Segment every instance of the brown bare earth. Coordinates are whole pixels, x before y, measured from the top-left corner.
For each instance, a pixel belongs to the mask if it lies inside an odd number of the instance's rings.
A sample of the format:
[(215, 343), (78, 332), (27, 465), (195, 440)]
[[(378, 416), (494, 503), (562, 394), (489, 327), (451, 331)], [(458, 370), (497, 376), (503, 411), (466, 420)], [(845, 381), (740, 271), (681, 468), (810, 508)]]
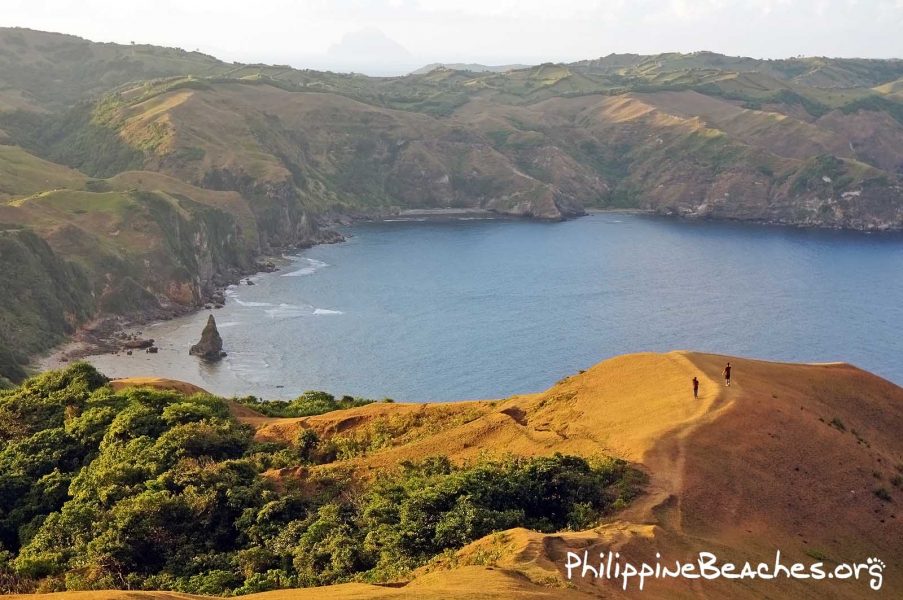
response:
[[(291, 439), (300, 428), (312, 428), (322, 435), (367, 435), (377, 427), (394, 433), (391, 446), (339, 465), (367, 478), (404, 460), (443, 453), (460, 463), (484, 454), (547, 455), (558, 451), (588, 456), (608, 454), (629, 459), (650, 476), (646, 494), (594, 530), (545, 535), (518, 528), (471, 543), (450, 560), (423, 570), (407, 585), (392, 587), (351, 584), (303, 590), (281, 591), (249, 596), (261, 600), (344, 598), (636, 598), (846, 598), (903, 596), (903, 491), (890, 483), (903, 467), (903, 389), (848, 364), (786, 364), (687, 352), (619, 356), (560, 382), (545, 392), (502, 400), (440, 404), (377, 404), (300, 419), (267, 419), (247, 409), (236, 410), (236, 417), (256, 427), (259, 439)], [(886, 562), (882, 592), (871, 591), (865, 571), (858, 580), (797, 581), (649, 579), (640, 593), (635, 578), (624, 593), (616, 580), (566, 579), (566, 552), (586, 552), (592, 558), (616, 550), (624, 562), (654, 564), (659, 552), (665, 565), (694, 559), (699, 551), (713, 552), (723, 561), (773, 564), (775, 552), (780, 549), (783, 564), (824, 562), (827, 572), (842, 562), (864, 562), (870, 556)], [(64, 599), (190, 598), (172, 593), (100, 592), (58, 595)], [(117, 386), (139, 383), (181, 389), (185, 384), (160, 380), (119, 380)], [(729, 359), (734, 367), (734, 383), (727, 389), (721, 380), (721, 369)], [(270, 472), (274, 480), (303, 476), (294, 470)], [(689, 380), (700, 378), (700, 398), (694, 401)], [(874, 495), (878, 487), (889, 491), (890, 502)]]

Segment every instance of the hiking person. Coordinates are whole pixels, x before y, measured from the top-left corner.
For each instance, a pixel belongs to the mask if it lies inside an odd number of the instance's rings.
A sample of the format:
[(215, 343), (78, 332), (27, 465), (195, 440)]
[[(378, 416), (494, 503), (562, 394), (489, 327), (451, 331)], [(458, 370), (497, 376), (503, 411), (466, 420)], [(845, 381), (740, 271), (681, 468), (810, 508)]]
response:
[(694, 376), (692, 380), (693, 390), (694, 399), (698, 399), (699, 382), (698, 378)]
[(723, 375), (725, 379), (725, 385), (729, 387), (731, 384), (731, 373), (732, 367), (729, 361), (723, 371)]

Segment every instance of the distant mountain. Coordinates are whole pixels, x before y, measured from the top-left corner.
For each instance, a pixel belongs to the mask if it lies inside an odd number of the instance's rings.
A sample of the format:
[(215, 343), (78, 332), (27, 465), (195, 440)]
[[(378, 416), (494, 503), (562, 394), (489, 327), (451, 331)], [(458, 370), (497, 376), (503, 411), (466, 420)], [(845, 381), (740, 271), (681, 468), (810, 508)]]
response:
[(363, 72), (369, 75), (380, 76), (392, 75), (409, 71), (417, 62), (408, 50), (378, 29), (369, 27), (346, 34), (338, 43), (331, 46), (324, 57), (313, 62), (330, 65), (330, 70), (354, 72)]
[(513, 64), (492, 66), (475, 63), (431, 63), (412, 72), (411, 75), (419, 75), (426, 74), (437, 69), (446, 69), (456, 71), (465, 71), (477, 73), (483, 73), (487, 72), (496, 73), (501, 73), (530, 67), (530, 65), (520, 64)]
[[(0, 346), (16, 350), (0, 355), (0, 373), (19, 379), (26, 359), (94, 316), (185, 311), (204, 302), (214, 287), (254, 268), (256, 256), (337, 238), (327, 227), (333, 222), (415, 208), (478, 208), (533, 218), (560, 219), (582, 214), (586, 207), (638, 208), (668, 215), (867, 230), (903, 230), (903, 60), (804, 58), (763, 60), (708, 53), (610, 56), (569, 64), (543, 64), (504, 72), (440, 69), (399, 77), (379, 77), (226, 62), (200, 53), (142, 45), (99, 44), (68, 35), (0, 28), (0, 226), (16, 254), (0, 267), (6, 301), (0, 304)], [(56, 285), (36, 286), (34, 276), (46, 282), (86, 280), (90, 288), (74, 295)], [(13, 303), (38, 291), (41, 302)], [(46, 308), (64, 306), (66, 318)], [(27, 275), (9, 275), (28, 263)]]

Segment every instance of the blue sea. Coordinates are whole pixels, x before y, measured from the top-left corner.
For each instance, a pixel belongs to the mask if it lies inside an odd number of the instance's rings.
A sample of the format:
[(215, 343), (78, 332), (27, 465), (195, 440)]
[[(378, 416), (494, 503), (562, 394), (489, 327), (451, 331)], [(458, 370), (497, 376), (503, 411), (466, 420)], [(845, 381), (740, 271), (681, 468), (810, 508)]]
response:
[(151, 374), (189, 380), (220, 394), (288, 398), (308, 389), (403, 401), (441, 401), (500, 397), (543, 390), (561, 378), (616, 354), (687, 349), (777, 360), (812, 362), (848, 361), (903, 385), (903, 236), (674, 220), (634, 214), (604, 213), (559, 223), (512, 220), (461, 220), (362, 224), (347, 229), (348, 242), (312, 248), (290, 258), (280, 272), (254, 277), (255, 284), (231, 287), (227, 306), (215, 313), (229, 357), (215, 367), (187, 356), (187, 346), (196, 342), (209, 311), (142, 329), (162, 348), (158, 355), (98, 356), (91, 360), (110, 376)]

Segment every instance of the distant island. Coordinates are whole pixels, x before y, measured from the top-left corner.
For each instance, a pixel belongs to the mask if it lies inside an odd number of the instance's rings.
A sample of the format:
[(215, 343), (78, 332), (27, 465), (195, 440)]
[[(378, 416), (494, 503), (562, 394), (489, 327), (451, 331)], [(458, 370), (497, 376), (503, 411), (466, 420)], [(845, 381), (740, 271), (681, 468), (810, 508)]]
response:
[(580, 216), (590, 209), (637, 209), (678, 217), (877, 231), (903, 229), (903, 60), (808, 58), (761, 60), (703, 52), (647, 56), (623, 54), (572, 63), (486, 70), (470, 65), (452, 65), (402, 77), (378, 78), (265, 65), (228, 63), (202, 53), (138, 44), (94, 43), (74, 36), (4, 27), (0, 33), (0, 292), (0, 385), (23, 380), (29, 359), (87, 326), (93, 336), (112, 334), (120, 319), (167, 318), (215, 302), (222, 287), (266, 266), (266, 259), (288, 249), (342, 240), (333, 226), (395, 215), (407, 210), (478, 210), (500, 215), (551, 220)]

